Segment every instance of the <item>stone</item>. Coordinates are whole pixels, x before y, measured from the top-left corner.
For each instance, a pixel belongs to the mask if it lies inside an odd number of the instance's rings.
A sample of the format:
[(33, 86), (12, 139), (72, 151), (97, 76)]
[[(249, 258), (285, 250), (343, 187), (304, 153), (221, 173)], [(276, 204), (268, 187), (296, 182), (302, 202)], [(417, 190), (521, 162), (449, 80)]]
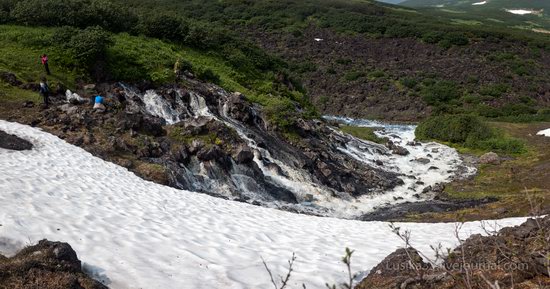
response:
[(26, 140), (20, 138), (14, 135), (8, 134), (0, 130), (0, 148), (4, 148), (4, 149), (21, 151), (26, 150), (31, 150), (33, 147), (32, 143)]
[(35, 106), (34, 102), (32, 101), (25, 101), (22, 103), (22, 107), (25, 108), (31, 108)]
[(409, 155), (410, 153), (408, 150), (403, 147), (400, 146), (391, 141), (388, 141), (387, 143), (387, 147), (391, 150), (393, 154), (404, 156)]
[(218, 146), (214, 146), (210, 147), (205, 147), (198, 151), (197, 156), (198, 159), (204, 161), (209, 161), (217, 159), (222, 157), (224, 155), (223, 154)]
[(423, 164), (427, 164), (430, 163), (430, 160), (426, 158), (418, 158), (413, 161)]
[(66, 113), (68, 115), (72, 115), (78, 113), (78, 107), (70, 104), (65, 104), (60, 106), (59, 105), (59, 109)]
[(501, 163), (500, 158), (497, 154), (493, 152), (489, 152), (489, 153), (484, 154), (479, 158), (479, 162), (482, 164), (486, 164), (497, 165)]
[(0, 72), (0, 80), (1, 80), (7, 83), (12, 86), (18, 86), (22, 84), (22, 82), (17, 79), (16, 75), (10, 72)]
[(238, 148), (236, 154), (235, 152), (234, 158), (237, 163), (243, 164), (252, 162), (254, 159), (254, 154), (250, 148), (245, 146), (242, 146)]

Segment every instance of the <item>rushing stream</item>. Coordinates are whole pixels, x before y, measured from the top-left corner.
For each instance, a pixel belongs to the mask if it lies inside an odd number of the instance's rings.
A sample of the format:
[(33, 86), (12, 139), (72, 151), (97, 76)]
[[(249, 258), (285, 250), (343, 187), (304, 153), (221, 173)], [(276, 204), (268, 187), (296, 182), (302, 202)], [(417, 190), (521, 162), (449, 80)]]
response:
[[(432, 188), (438, 184), (448, 182), (458, 174), (467, 175), (475, 172), (475, 168), (465, 168), (458, 153), (453, 149), (437, 143), (416, 143), (414, 134), (415, 126), (390, 124), (381, 122), (326, 116), (325, 119), (355, 126), (374, 127), (379, 129), (376, 133), (408, 151), (408, 155), (393, 154), (386, 146), (358, 139), (340, 132), (337, 128), (332, 128), (334, 133), (347, 141), (342, 144), (336, 144), (339, 151), (371, 167), (398, 174), (404, 183), (382, 194), (368, 194), (355, 198), (316, 183), (308, 172), (289, 165), (268, 150), (259, 146), (251, 136), (255, 133), (246, 126), (228, 116), (226, 104), (221, 101), (216, 113), (209, 108), (203, 96), (191, 92), (187, 100), (183, 102), (182, 91), (175, 90), (177, 97), (170, 101), (153, 90), (140, 93), (128, 87), (123, 87), (127, 96), (139, 98), (146, 113), (163, 118), (167, 124), (174, 124), (188, 118), (207, 117), (224, 123), (235, 130), (254, 152), (254, 161), (261, 170), (266, 181), (284, 190), (292, 192), (298, 201), (296, 205), (262, 198), (260, 192), (254, 192), (254, 181), (236, 171), (232, 172), (231, 182), (249, 198), (256, 199), (264, 206), (288, 209), (299, 212), (344, 218), (354, 218), (382, 206), (406, 202), (414, 202), (433, 198)], [(216, 180), (209, 180), (206, 174), (197, 175), (184, 167), (180, 173), (186, 182), (193, 185), (191, 189), (215, 191), (230, 198), (231, 194), (226, 185)]]

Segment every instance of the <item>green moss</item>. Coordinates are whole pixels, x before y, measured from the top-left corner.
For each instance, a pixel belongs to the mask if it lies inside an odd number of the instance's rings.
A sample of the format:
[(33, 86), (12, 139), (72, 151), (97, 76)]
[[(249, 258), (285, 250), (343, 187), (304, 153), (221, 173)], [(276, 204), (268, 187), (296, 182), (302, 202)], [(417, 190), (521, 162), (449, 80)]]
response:
[(344, 132), (352, 135), (358, 138), (382, 144), (386, 142), (387, 140), (386, 138), (382, 138), (377, 136), (374, 132), (377, 131), (373, 128), (369, 127), (346, 126), (343, 126), (339, 128)]

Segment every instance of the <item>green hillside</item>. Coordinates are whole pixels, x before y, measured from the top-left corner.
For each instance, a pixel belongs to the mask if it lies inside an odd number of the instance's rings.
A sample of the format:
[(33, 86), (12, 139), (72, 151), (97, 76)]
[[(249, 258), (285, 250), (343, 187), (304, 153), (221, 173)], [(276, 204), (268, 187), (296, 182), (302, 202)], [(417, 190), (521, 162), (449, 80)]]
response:
[(408, 7), (420, 8), (425, 13), (432, 14), (441, 18), (446, 18), (451, 19), (456, 23), (475, 25), (500, 25), (523, 29), (534, 30), (543, 33), (550, 28), (550, 1), (542, 0), (534, 0), (530, 1), (520, 0), (518, 1), (510, 0), (407, 0), (399, 4)]
[[(498, 21), (474, 20), (458, 16), (448, 17), (433, 9), (419, 10), (365, 0), (306, 0), (300, 1), (250, 0), (63, 0), (0, 0), (1, 45), (3, 55), (10, 55), (0, 60), (0, 71), (12, 72), (25, 82), (35, 82), (41, 74), (37, 58), (41, 52), (49, 53), (56, 73), (53, 78), (65, 87), (73, 87), (76, 83), (110, 81), (146, 82), (156, 85), (172, 83), (175, 77), (171, 72), (176, 59), (181, 58), (193, 73), (203, 80), (217, 83), (229, 90), (243, 91), (252, 101), (272, 107), (272, 111), (298, 110), (305, 117), (317, 116), (312, 104), (324, 113), (339, 113), (352, 116), (385, 118), (394, 114), (402, 114), (404, 120), (413, 120), (434, 113), (459, 113), (472, 112), (489, 117), (505, 117), (521, 114), (536, 114), (546, 101), (540, 92), (547, 90), (549, 76), (547, 68), (550, 39), (546, 34), (507, 28)], [(339, 42), (313, 42), (318, 35), (351, 44), (335, 47)]]

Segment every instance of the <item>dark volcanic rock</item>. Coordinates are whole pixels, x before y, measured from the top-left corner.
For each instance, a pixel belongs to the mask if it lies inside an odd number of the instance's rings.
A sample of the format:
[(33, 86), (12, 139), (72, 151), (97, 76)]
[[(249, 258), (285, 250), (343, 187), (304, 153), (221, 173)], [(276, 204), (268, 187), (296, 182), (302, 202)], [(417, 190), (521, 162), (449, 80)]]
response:
[(65, 243), (42, 240), (36, 245), (25, 248), (11, 258), (6, 258), (0, 255), (0, 287), (5, 288), (18, 289), (29, 288), (52, 289), (106, 289), (107, 287), (83, 273), (80, 260), (77, 257), (76, 253), (69, 244)]
[(33, 148), (33, 146), (30, 142), (13, 135), (8, 134), (0, 130), (0, 148), (4, 148), (5, 149), (22, 151), (23, 150), (29, 150)]

